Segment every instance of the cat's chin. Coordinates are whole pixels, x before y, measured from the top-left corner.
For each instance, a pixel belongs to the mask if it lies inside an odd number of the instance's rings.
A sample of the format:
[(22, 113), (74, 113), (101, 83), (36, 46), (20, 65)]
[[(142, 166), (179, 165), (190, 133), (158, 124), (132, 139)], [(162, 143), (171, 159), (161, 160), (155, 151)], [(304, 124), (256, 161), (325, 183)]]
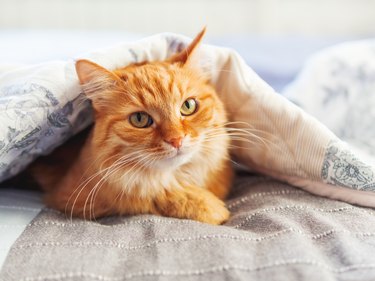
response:
[(179, 167), (187, 163), (192, 159), (193, 153), (186, 152), (184, 151), (177, 151), (173, 152), (164, 158), (157, 161), (153, 164), (153, 167), (157, 169), (174, 169)]

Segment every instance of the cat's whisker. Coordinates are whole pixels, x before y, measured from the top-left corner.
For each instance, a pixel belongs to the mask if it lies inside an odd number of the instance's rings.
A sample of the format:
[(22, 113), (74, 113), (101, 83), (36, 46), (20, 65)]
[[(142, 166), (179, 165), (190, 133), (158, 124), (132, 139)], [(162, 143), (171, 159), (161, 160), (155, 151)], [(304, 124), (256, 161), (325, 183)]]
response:
[(212, 131), (208, 133), (206, 133), (206, 137), (208, 138), (211, 136), (222, 135), (235, 136), (239, 136), (248, 137), (254, 139), (256, 139), (264, 143), (265, 144), (272, 144), (271, 140), (268, 139), (260, 136), (251, 132), (251, 131), (239, 129), (233, 128), (235, 129), (231, 129), (224, 133), (222, 130), (214, 131)]
[[(100, 188), (102, 187), (106, 180), (119, 170), (129, 163), (133, 162), (137, 160), (138, 161), (140, 157), (143, 157), (143, 155), (137, 155), (137, 156), (129, 158), (121, 161), (117, 160), (114, 164), (110, 166), (110, 170), (109, 168), (106, 173), (95, 185), (89, 193), (85, 201), (84, 206), (83, 213), (85, 217), (86, 213), (86, 208), (89, 198), (90, 200), (90, 220), (91, 218), (91, 207), (94, 203), (93, 202), (94, 198), (94, 194), (99, 192)], [(139, 152), (137, 151), (133, 153), (131, 154), (138, 154)], [(130, 155), (125, 155), (128, 156)]]
[(128, 179), (127, 180), (130, 186), (134, 187), (135, 185), (135, 180), (144, 169), (149, 166), (150, 163), (152, 159), (149, 158), (152, 156), (148, 155), (147, 155), (133, 167), (133, 169), (132, 173)]
[[(141, 173), (142, 173), (144, 169), (148, 166), (150, 166), (157, 160), (156, 158), (152, 158), (153, 155), (147, 155), (147, 157), (143, 158), (143, 160), (138, 162), (127, 171), (127, 173), (121, 176), (121, 178), (124, 182), (124, 179), (123, 179), (128, 173), (132, 172), (132, 174), (131, 178), (127, 179), (128, 184), (129, 183), (134, 181), (133, 177), (135, 178), (137, 174), (137, 176)], [(118, 200), (122, 200), (123, 197), (126, 191), (130, 191), (128, 189), (124, 188), (122, 188), (118, 195), (116, 197), (114, 201)], [(128, 185), (134, 185), (134, 183), (130, 184)], [(148, 160), (146, 163), (145, 160)]]
[[(74, 200), (70, 215), (70, 219), (72, 220), (74, 208), (75, 204), (84, 188), (85, 188), (87, 184), (97, 176), (109, 168), (105, 168), (107, 169), (98, 169), (100, 170), (89, 177), (74, 189), (74, 190), (71, 194), (65, 206), (65, 213), (67, 216), (67, 209), (69, 205), (69, 203), (76, 192), (78, 192), (78, 193), (75, 200)], [(89, 166), (93, 166), (95, 162), (94, 160), (93, 163)], [(89, 170), (89, 169), (90, 168), (86, 169), (85, 174)], [(84, 176), (81, 177), (81, 178), (82, 179)], [(98, 156), (97, 159), (99, 158)]]
[[(127, 171), (122, 175), (119, 177), (117, 181), (120, 181), (125, 182), (124, 177), (125, 179), (128, 174), (132, 173), (131, 177), (132, 177), (137, 174), (136, 173), (138, 169), (145, 166), (145, 163), (142, 162), (150, 156), (147, 155), (142, 155), (143, 157), (141, 158), (135, 163), (130, 167), (127, 167)], [(124, 192), (130, 188), (128, 187), (133, 185), (134, 184), (130, 184), (130, 179), (127, 179), (127, 186), (120, 189), (121, 190), (119, 194), (119, 195), (117, 195), (114, 201), (116, 201), (119, 197), (120, 194), (120, 198), (122, 198)]]
[(218, 128), (213, 128), (206, 131), (206, 133), (209, 133), (219, 131), (240, 131), (247, 133), (251, 133), (253, 134), (257, 133), (268, 136), (273, 136), (273, 134), (269, 133), (259, 129), (251, 128), (245, 128), (227, 127), (216, 127)]
[(206, 136), (203, 141), (210, 141), (215, 140), (229, 136), (231, 140), (240, 140), (254, 144), (261, 144), (261, 143), (266, 146), (273, 144), (257, 136), (244, 134), (230, 134), (226, 133), (228, 134), (216, 134), (206, 135)]
[[(210, 146), (203, 146), (205, 145), (201, 146), (202, 152), (212, 153), (212, 147)], [(224, 155), (222, 156), (223, 158), (224, 159), (229, 161), (236, 165), (240, 165), (240, 164), (233, 160), (229, 155), (228, 153), (228, 155)]]
[[(206, 131), (207, 132), (209, 132), (223, 129), (230, 130), (243, 130), (251, 132), (258, 132), (263, 135), (270, 136), (274, 135), (261, 129), (257, 129), (251, 124), (247, 122), (241, 121), (232, 121), (230, 122), (225, 122), (223, 125), (211, 128)], [(246, 125), (246, 127), (237, 127), (227, 126), (230, 125)]]
[[(78, 189), (83, 185), (87, 184), (90, 181), (96, 176), (110, 168), (102, 169), (103, 164), (108, 161), (112, 158), (120, 156), (118, 155), (120, 154), (116, 154), (111, 157), (106, 158), (101, 164), (99, 168), (99, 171), (95, 173), (89, 177), (78, 186), (75, 191), (74, 190), (71, 196), (76, 192), (77, 188)], [(97, 160), (98, 161), (100, 157), (101, 156), (99, 156), (94, 159), (90, 165), (85, 171), (83, 175), (80, 180), (81, 181), (87, 173), (89, 169), (93, 167)], [(70, 199), (70, 197), (68, 201), (67, 203), (69, 203)], [(121, 159), (121, 158), (122, 157), (118, 158)]]
[[(75, 200), (74, 200), (70, 215), (71, 219), (72, 220), (74, 209), (76, 203), (80, 195), (85, 188), (88, 184), (91, 181), (98, 176), (104, 172), (106, 172), (114, 166), (112, 165), (117, 165), (118, 162), (130, 157), (131, 156), (137, 152), (135, 152), (123, 156), (118, 159), (110, 166), (104, 169), (98, 169), (100, 170), (92, 175), (79, 185), (71, 195), (67, 203), (66, 204), (65, 210), (66, 210), (73, 195), (80, 189), (80, 190), (76, 196)], [(100, 165), (102, 168), (103, 163), (102, 161), (102, 164)]]
[(236, 135), (248, 137), (253, 139), (257, 139), (265, 143), (268, 142), (268, 143), (272, 143), (270, 139), (273, 139), (270, 137), (262, 136), (249, 130), (238, 129), (234, 128), (235, 129), (229, 129), (225, 131), (223, 130), (213, 130), (209, 132), (205, 132), (207, 137), (212, 136), (218, 134), (227, 135), (229, 136)]
[[(83, 173), (79, 181), (80, 182), (86, 177), (89, 170), (96, 164), (100, 157), (97, 157), (87, 168)], [(108, 157), (104, 160), (102, 162), (100, 166), (99, 167), (99, 172), (97, 173), (100, 173), (104, 171), (103, 166), (105, 163), (106, 162), (113, 158), (118, 157), (119, 157), (119, 154), (115, 154), (110, 157)], [(96, 175), (89, 176), (89, 177), (81, 183), (81, 185), (86, 183), (86, 181), (90, 181), (91, 179), (91, 177)], [(69, 198), (67, 203), (69, 203), (72, 195), (73, 196), (75, 192), (74, 190)], [(81, 186), (79, 185), (77, 188), (78, 188)]]
[[(90, 219), (93, 218), (95, 219), (95, 214), (94, 207), (96, 199), (97, 194), (98, 195), (99, 191), (106, 180), (114, 174), (125, 166), (132, 162), (137, 161), (135, 164), (133, 164), (125, 174), (125, 175), (129, 173), (133, 167), (138, 165), (142, 160), (145, 156), (143, 155), (136, 155), (136, 156), (129, 159), (126, 159), (120, 162), (116, 161), (116, 164), (109, 167), (113, 170), (108, 170), (106, 174), (102, 177), (101, 182), (92, 189), (87, 197), (86, 201), (85, 202), (85, 209), (86, 207), (87, 201), (91, 196), (90, 203)], [(147, 148), (149, 149), (145, 149), (141, 152), (147, 152), (149, 153), (158, 149), (159, 148)], [(131, 154), (139, 154), (138, 150)], [(124, 175), (120, 177), (121, 179)], [(118, 198), (116, 197), (115, 201)]]

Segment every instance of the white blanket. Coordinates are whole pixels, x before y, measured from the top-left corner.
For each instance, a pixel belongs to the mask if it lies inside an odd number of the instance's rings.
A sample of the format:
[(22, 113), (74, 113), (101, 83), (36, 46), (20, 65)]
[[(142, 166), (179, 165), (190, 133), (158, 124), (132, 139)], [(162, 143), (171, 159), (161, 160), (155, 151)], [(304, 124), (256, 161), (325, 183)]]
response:
[[(366, 206), (375, 207), (375, 169), (370, 163), (362, 160), (329, 130), (325, 126), (277, 93), (253, 72), (235, 52), (224, 48), (203, 45), (200, 50), (200, 61), (203, 69), (211, 74), (211, 79), (227, 108), (231, 121), (242, 122), (242, 127), (249, 127), (258, 135), (247, 142), (235, 143), (239, 148), (233, 151), (234, 157), (243, 164), (256, 171), (269, 175), (317, 194)], [(82, 103), (81, 93), (74, 67), (74, 61), (58, 61), (4, 71), (0, 76), (0, 181), (17, 173), (39, 155), (47, 153), (86, 126), (92, 121), (89, 103)], [(170, 34), (157, 35), (131, 44), (119, 45), (109, 49), (93, 52), (83, 57), (87, 58), (109, 69), (114, 69), (134, 62), (164, 59), (190, 40), (182, 36)]]

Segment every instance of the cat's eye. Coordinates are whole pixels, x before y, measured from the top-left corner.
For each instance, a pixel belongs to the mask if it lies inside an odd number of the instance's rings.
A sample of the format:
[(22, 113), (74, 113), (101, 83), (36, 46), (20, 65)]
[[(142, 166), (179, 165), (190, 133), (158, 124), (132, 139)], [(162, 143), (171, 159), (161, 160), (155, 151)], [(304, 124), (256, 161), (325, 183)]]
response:
[(140, 128), (145, 128), (149, 127), (153, 124), (153, 120), (151, 116), (148, 114), (144, 112), (134, 112), (136, 113), (132, 113), (129, 118), (129, 122), (135, 127)]
[(192, 98), (188, 98), (183, 104), (180, 110), (181, 114), (184, 116), (188, 116), (193, 114), (197, 111), (198, 105), (196, 100)]

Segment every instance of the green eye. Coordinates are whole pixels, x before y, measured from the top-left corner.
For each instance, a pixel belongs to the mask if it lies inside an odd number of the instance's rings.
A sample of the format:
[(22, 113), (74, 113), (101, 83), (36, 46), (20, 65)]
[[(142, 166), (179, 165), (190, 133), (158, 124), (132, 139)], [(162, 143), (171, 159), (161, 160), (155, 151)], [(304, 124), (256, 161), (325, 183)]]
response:
[(184, 116), (188, 116), (193, 114), (197, 111), (198, 105), (196, 100), (192, 98), (188, 98), (183, 104), (180, 110), (181, 114)]
[(153, 120), (150, 115), (144, 112), (134, 112), (136, 113), (132, 113), (129, 118), (130, 123), (135, 127), (140, 128), (145, 128), (149, 127), (153, 124)]

